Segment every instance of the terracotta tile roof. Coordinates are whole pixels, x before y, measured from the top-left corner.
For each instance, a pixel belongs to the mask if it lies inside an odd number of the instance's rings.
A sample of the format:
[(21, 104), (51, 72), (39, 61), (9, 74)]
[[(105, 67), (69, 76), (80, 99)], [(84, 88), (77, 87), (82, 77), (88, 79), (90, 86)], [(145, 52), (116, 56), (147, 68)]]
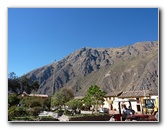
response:
[(32, 96), (41, 97), (48, 97), (48, 95), (42, 94), (31, 94), (28, 96)]
[(48, 97), (48, 95), (42, 94), (28, 94), (25, 92), (23, 92), (22, 96), (26, 96), (24, 95), (29, 96), (43, 97)]
[(118, 96), (116, 97), (138, 97), (147, 96), (154, 95), (158, 95), (158, 91), (150, 90), (152, 91), (146, 90), (141, 90), (139, 91), (128, 91), (120, 92), (115, 94), (114, 92), (107, 93), (106, 96), (110, 96), (114, 97)]

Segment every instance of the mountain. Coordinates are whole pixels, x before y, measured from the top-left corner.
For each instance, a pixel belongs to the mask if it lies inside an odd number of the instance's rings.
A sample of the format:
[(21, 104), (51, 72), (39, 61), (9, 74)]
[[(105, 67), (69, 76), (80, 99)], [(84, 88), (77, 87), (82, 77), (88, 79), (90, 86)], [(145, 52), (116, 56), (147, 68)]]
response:
[(25, 75), (33, 80), (38, 80), (40, 84), (38, 91), (38, 93), (52, 95), (52, 93), (58, 90), (63, 87), (69, 87), (73, 89), (75, 96), (84, 96), (87, 90), (90, 85), (97, 85), (108, 94), (112, 94), (117, 95), (123, 92), (128, 92), (145, 91), (158, 92), (158, 55), (158, 41), (152, 42), (139, 42), (132, 45), (118, 48), (82, 48), (72, 53), (63, 59), (59, 61), (42, 67), (34, 70)]

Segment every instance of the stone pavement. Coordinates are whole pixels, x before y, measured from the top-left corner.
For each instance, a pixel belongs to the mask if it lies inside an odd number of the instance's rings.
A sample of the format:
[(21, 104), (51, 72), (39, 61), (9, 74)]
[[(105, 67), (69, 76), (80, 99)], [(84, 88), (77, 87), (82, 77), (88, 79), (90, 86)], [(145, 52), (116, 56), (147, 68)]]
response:
[(69, 121), (69, 117), (63, 114), (63, 115), (58, 118), (59, 121), (64, 121), (62, 122)]

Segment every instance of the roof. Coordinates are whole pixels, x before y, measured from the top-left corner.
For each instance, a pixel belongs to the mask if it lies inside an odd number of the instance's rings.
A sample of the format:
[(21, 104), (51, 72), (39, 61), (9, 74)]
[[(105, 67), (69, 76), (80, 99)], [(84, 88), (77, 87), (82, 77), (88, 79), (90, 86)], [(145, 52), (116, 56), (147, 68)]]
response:
[(28, 96), (32, 96), (41, 97), (48, 97), (48, 95), (42, 94), (31, 94)]
[(28, 94), (25, 92), (23, 92), (23, 95), (30, 96), (43, 97), (48, 97), (48, 95), (42, 94)]
[(149, 96), (153, 94), (153, 95), (157, 95), (159, 94), (154, 92), (154, 91), (145, 90), (141, 90), (139, 91), (127, 91), (122, 93), (119, 97), (136, 97)]
[(158, 89), (157, 91), (155, 90), (142, 90), (138, 91), (124, 91), (117, 94), (116, 94), (113, 92), (107, 93), (106, 96), (119, 97), (123, 98), (124, 97), (140, 97), (145, 96), (158, 95)]
[(114, 92), (110, 92), (105, 95), (108, 96), (117, 97), (118, 95), (118, 94)]
[(128, 101), (133, 102), (137, 102), (137, 100), (133, 99), (117, 99), (119, 100), (115, 100), (115, 102), (130, 102)]
[(84, 98), (84, 96), (75, 96), (74, 99), (80, 99)]

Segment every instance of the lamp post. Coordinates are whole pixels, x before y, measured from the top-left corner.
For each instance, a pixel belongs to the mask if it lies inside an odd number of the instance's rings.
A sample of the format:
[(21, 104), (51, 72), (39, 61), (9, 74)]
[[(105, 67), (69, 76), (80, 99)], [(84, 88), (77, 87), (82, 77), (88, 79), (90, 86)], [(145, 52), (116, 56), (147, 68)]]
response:
[(55, 74), (54, 76), (55, 72), (55, 64), (56, 60), (53, 60), (53, 78), (52, 91), (52, 97), (54, 93), (54, 84), (55, 80), (54, 82)]

